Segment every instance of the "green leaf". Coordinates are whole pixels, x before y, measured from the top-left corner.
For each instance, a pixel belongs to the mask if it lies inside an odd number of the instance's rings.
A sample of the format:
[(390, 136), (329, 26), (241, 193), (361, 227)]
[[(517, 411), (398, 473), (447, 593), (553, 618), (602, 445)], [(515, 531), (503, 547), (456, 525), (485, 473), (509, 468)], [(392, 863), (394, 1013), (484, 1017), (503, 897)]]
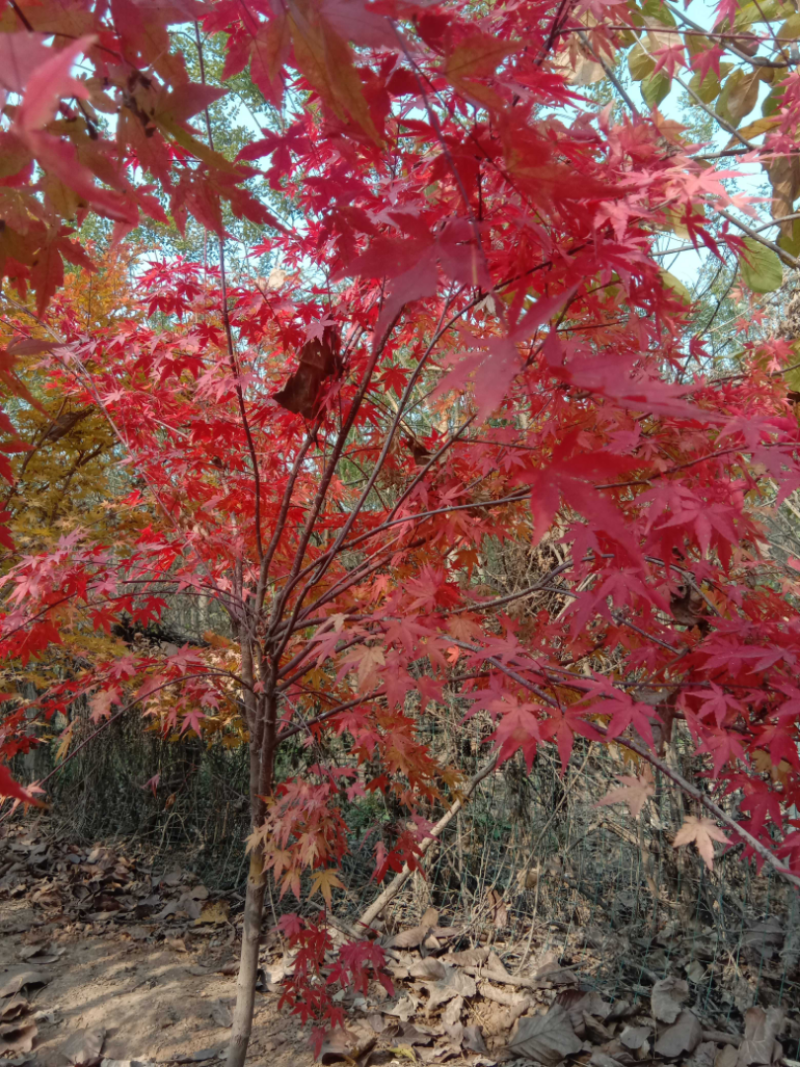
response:
[(687, 304), (692, 303), (692, 295), (683, 283), (675, 275), (664, 269), (660, 269), (660, 275), (662, 280), (671, 290)]
[(717, 112), (732, 125), (736, 128), (742, 120), (755, 106), (757, 102), (760, 82), (757, 73), (746, 74), (740, 69), (735, 69), (724, 82), (720, 96), (716, 106)]
[(713, 71), (709, 70), (704, 77), (700, 81), (700, 72), (695, 73), (689, 81), (689, 86), (705, 104), (709, 104), (713, 102), (719, 94), (721, 89), (721, 85), (716, 75)]
[(641, 81), (653, 72), (655, 66), (655, 62), (649, 54), (643, 49), (642, 44), (637, 43), (628, 55), (628, 65), (631, 76), (635, 81)]
[(759, 293), (773, 292), (781, 286), (783, 279), (783, 267), (780, 259), (776, 253), (751, 237), (744, 237), (744, 243), (747, 249), (739, 258), (740, 271), (744, 284), (754, 292)]
[(790, 255), (796, 258), (800, 257), (800, 219), (795, 219), (792, 223), (792, 231), (791, 235), (783, 234), (779, 237), (777, 242), (780, 247)]
[(786, 20), (777, 32), (778, 39), (794, 41), (800, 37), (800, 14), (793, 14)]
[(642, 82), (641, 89), (642, 95), (645, 101), (651, 109), (658, 106), (666, 97), (669, 94), (671, 86), (671, 79), (664, 73), (660, 70), (658, 73), (649, 75)]
[(646, 0), (642, 7), (642, 14), (647, 18), (652, 18), (661, 23), (672, 27), (676, 26), (676, 21), (672, 13), (667, 6), (662, 0)]
[(767, 117), (776, 116), (779, 112), (782, 105), (783, 98), (786, 88), (785, 84), (780, 84), (774, 87), (765, 99), (762, 105), (762, 116)]
[(740, 8), (735, 17), (734, 25), (737, 30), (762, 21), (769, 22), (790, 17), (796, 11), (790, 3), (780, 3), (776, 0), (761, 0), (757, 3), (752, 0)]

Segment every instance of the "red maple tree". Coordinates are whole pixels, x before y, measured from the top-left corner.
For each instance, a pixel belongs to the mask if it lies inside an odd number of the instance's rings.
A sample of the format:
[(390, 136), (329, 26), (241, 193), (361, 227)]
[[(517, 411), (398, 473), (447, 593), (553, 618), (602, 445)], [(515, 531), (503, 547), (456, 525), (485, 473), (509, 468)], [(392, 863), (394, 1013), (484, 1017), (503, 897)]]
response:
[[(34, 402), (15, 369), (15, 357), (40, 345), (36, 371), (48, 390), (107, 419), (130, 483), (120, 502), (120, 540), (100, 544), (87, 529), (65, 533), (54, 550), (20, 554), (6, 532), (0, 640), (4, 662), (22, 665), (126, 618), (146, 625), (176, 593), (212, 599), (229, 621), (230, 638), (162, 657), (134, 654), (67, 673), (33, 701), (4, 704), (0, 751), (7, 760), (32, 743), (31, 724), (89, 694), (98, 728), (138, 706), (170, 730), (202, 732), (204, 719), (225, 709), (244, 719), (250, 748), (251, 858), (230, 1067), (243, 1063), (250, 1031), (266, 877), (298, 897), (304, 884), (330, 903), (348, 839), (341, 798), (390, 791), (406, 817), (375, 857), (376, 878), (418, 864), (430, 829), (423, 805), (457, 796), (459, 768), (440, 765), (417, 734), (427, 708), (454, 692), (467, 715), (489, 715), (500, 762), (554, 743), (565, 765), (576, 737), (624, 745), (673, 779), (749, 853), (800, 885), (800, 824), (786, 814), (800, 802), (796, 669), (800, 640), (793, 581), (767, 554), (760, 510), (799, 486), (798, 431), (780, 375), (789, 346), (748, 347), (735, 373), (712, 381), (698, 372), (706, 353), (687, 308), (652, 254), (657, 234), (680, 219), (696, 244), (742, 250), (740, 237), (710, 228), (711, 212), (731, 204), (717, 173), (695, 159), (679, 127), (654, 112), (613, 121), (566, 80), (569, 31), (597, 22), (595, 46), (607, 35), (602, 6), (525, 0), (476, 13), (470, 5), (358, 0), (150, 0), (11, 0), (0, 24), (0, 82), (8, 94), (0, 138), (0, 261), (10, 338), (0, 364), (3, 386), (15, 404)], [(93, 269), (79, 229), (90, 213), (110, 221), (118, 243), (145, 217), (184, 229), (190, 216), (219, 241), (219, 266), (151, 258), (136, 286), (148, 316), (89, 333), (61, 290), (65, 262)], [(330, 992), (338, 981), (361, 986), (383, 960), (368, 931), (330, 966), (327, 928), (289, 915), (282, 929), (301, 951), (285, 998), (295, 1010), (324, 1024), (343, 1020)], [(246, 68), (274, 117), (234, 161), (215, 149), (207, 109)], [(488, 543), (510, 539), (556, 544), (560, 560), (529, 589), (498, 597), (474, 580)], [(231, 283), (223, 254), (229, 215), (257, 224), (263, 236), (252, 250), (281, 268), (273, 284)], [(302, 733), (312, 743), (329, 732), (347, 737), (347, 761), (278, 782), (275, 757), (282, 743)], [(679, 719), (707, 762), (707, 781), (685, 783), (659, 757)], [(192, 83), (171, 26), (188, 22), (196, 28), (201, 81)], [(220, 85), (207, 84), (200, 35), (224, 38), (227, 57)], [(556, 593), (559, 611), (526, 615), (509, 609), (543, 588)], [(265, 206), (259, 180), (276, 189), (301, 222), (289, 226)], [(2, 420), (4, 453), (23, 448), (11, 407)], [(734, 791), (742, 798), (734, 820), (713, 799)], [(637, 25), (632, 6), (615, 6), (612, 18)], [(21, 795), (0, 764), (0, 793)], [(599, 669), (601, 651), (614, 650), (614, 672)]]

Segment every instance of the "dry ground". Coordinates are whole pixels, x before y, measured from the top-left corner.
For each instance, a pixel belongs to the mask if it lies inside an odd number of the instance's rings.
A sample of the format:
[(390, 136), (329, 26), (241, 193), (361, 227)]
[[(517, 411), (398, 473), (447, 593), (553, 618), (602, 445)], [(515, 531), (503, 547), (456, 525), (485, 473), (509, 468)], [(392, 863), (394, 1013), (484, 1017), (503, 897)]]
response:
[[(23, 900), (0, 900), (0, 984), (35, 965), (50, 978), (46, 985), (25, 988), (38, 1028), (32, 1054), (7, 1054), (12, 1061), (35, 1063), (44, 1067), (66, 1067), (70, 1060), (62, 1050), (78, 1031), (106, 1031), (101, 1053), (105, 1059), (118, 1060), (206, 1062), (223, 1048), (230, 1030), (223, 1025), (234, 995), (235, 978), (217, 972), (233, 959), (233, 953), (219, 946), (212, 949), (202, 942), (195, 946), (179, 938), (158, 945), (140, 943), (124, 932), (77, 929), (82, 924), (42, 921), (42, 912)], [(277, 993), (259, 995), (249, 1063), (269, 1063), (271, 1067), (304, 1067), (313, 1063), (306, 1034), (295, 1020), (277, 1011)], [(22, 958), (39, 945), (44, 965)]]

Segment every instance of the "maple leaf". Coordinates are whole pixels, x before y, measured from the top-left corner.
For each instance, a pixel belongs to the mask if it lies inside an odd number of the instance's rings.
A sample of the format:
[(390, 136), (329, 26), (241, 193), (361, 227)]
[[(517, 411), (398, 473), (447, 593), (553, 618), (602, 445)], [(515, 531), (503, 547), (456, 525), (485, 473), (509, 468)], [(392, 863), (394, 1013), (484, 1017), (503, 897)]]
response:
[(36, 798), (29, 792), (19, 785), (12, 777), (6, 764), (0, 762), (0, 797), (8, 797), (20, 802), (42, 808), (47, 807), (44, 803)]
[(331, 869), (315, 871), (312, 876), (312, 883), (309, 895), (314, 896), (317, 892), (321, 892), (326, 904), (329, 909), (332, 904), (332, 888), (345, 888), (339, 877), (335, 870)]
[(707, 868), (712, 871), (714, 856), (713, 841), (729, 844), (730, 840), (714, 823), (704, 817), (687, 816), (684, 823), (675, 835), (672, 846), (677, 848), (690, 843), (694, 843)]
[(628, 807), (632, 816), (638, 819), (647, 800), (655, 795), (655, 786), (651, 769), (647, 765), (639, 776), (623, 775), (616, 776), (623, 786), (610, 790), (595, 806), (601, 806), (625, 803)]
[(25, 94), (15, 117), (15, 127), (25, 134), (39, 129), (52, 119), (61, 97), (66, 95), (86, 99), (89, 95), (89, 90), (84, 84), (72, 77), (71, 70), (75, 59), (92, 45), (96, 38), (92, 35), (86, 35), (72, 42), (59, 51), (47, 50), (51, 53), (46, 60), (37, 66), (27, 75)]

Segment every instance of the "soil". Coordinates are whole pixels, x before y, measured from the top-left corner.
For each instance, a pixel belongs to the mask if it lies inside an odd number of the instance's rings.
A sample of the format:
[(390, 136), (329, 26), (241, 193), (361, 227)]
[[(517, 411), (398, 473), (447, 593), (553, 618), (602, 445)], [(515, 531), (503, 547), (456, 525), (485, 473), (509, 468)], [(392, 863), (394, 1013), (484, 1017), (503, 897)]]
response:
[[(82, 923), (43, 922), (42, 912), (23, 900), (0, 900), (0, 982), (25, 967), (24, 955), (37, 945), (48, 946), (42, 971), (50, 977), (46, 985), (25, 990), (38, 1030), (32, 1054), (10, 1056), (11, 1061), (50, 1067), (67, 1067), (70, 1059), (61, 1051), (77, 1031), (106, 1031), (101, 1055), (108, 1060), (164, 1062), (212, 1062), (224, 1050), (230, 1030), (224, 1024), (235, 994), (235, 977), (218, 973), (233, 964), (233, 953), (220, 946), (195, 945), (182, 938), (157, 944), (137, 942), (128, 932), (81, 929)], [(277, 1011), (278, 993), (265, 993), (258, 996), (248, 1063), (263, 1063), (268, 1056), (270, 1067), (310, 1067), (313, 1061), (307, 1033), (297, 1020)]]

